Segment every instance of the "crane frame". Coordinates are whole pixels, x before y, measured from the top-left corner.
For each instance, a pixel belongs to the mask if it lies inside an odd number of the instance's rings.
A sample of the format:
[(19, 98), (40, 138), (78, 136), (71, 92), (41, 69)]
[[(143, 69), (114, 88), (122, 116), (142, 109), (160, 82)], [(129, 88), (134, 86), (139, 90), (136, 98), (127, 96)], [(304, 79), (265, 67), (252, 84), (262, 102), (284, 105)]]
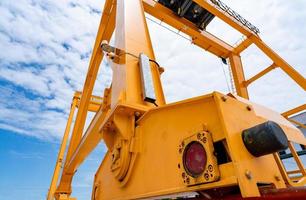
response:
[[(141, 190), (130, 193), (121, 192), (131, 180), (125, 178), (133, 173), (128, 169), (137, 162), (136, 155), (141, 154), (141, 149), (138, 144), (140, 140), (148, 140), (153, 138), (141, 139), (135, 135), (135, 125), (139, 120), (143, 120), (157, 110), (176, 108), (183, 104), (194, 104), (198, 100), (214, 99), (216, 104), (221, 105), (222, 102), (229, 102), (229, 107), (223, 107), (228, 112), (235, 107), (238, 100), (242, 106), (251, 105), (250, 110), (258, 111), (255, 105), (247, 101), (249, 97), (247, 89), (249, 85), (277, 67), (281, 69), (305, 91), (306, 87), (306, 79), (262, 41), (259, 35), (248, 29), (228, 14), (219, 9), (216, 5), (214, 0), (192, 0), (245, 36), (246, 39), (235, 47), (232, 46), (206, 31), (200, 31), (196, 26), (185, 19), (177, 16), (170, 10), (153, 0), (105, 0), (105, 3), (84, 86), (82, 92), (76, 94), (73, 100), (71, 109), (47, 199), (74, 199), (69, 196), (72, 192), (71, 184), (74, 174), (80, 165), (103, 138), (109, 150), (96, 175), (96, 180), (93, 187), (93, 199), (115, 198), (122, 199), (124, 193), (126, 199), (141, 198), (207, 189), (233, 185), (237, 184), (237, 179), (242, 180), (239, 185), (243, 197), (261, 196), (257, 185), (250, 184), (246, 181), (244, 172), (228, 166), (224, 171), (228, 171), (228, 179), (221, 183), (217, 182), (200, 186), (188, 187), (182, 187), (178, 189), (164, 188), (154, 193), (141, 193)], [(219, 57), (229, 61), (236, 90), (238, 96), (225, 96), (219, 93), (215, 93), (194, 99), (168, 105), (165, 101), (160, 78), (161, 72), (155, 62), (150, 65), (156, 99), (155, 105), (151, 102), (144, 101), (142, 91), (143, 84), (139, 70), (138, 60), (131, 56), (143, 53), (155, 61), (154, 53), (145, 17), (145, 12), (191, 37), (193, 44)], [(270, 180), (278, 188), (285, 188), (285, 185), (297, 186), (306, 185), (306, 171), (293, 146), (293, 142), (306, 145), (306, 140), (302, 135), (291, 127), (289, 137), (289, 147), (299, 168), (297, 172), (302, 174), (294, 180), (287, 175), (294, 172), (286, 172), (277, 152), (270, 156), (264, 165), (270, 165), (275, 166), (274, 180)], [(105, 54), (101, 49), (101, 44), (104, 40), (109, 41), (115, 32), (115, 47), (122, 51), (117, 60), (112, 59), (113, 79), (111, 87), (105, 89), (103, 97), (95, 97), (103, 101), (99, 103), (92, 100), (92, 93), (101, 62)], [(267, 68), (248, 80), (245, 79), (240, 55), (252, 44), (256, 45), (266, 56), (272, 60), (272, 64)], [(102, 169), (104, 165), (108, 165), (110, 161), (107, 157), (120, 156), (114, 152), (117, 147), (130, 152), (120, 157), (121, 165), (112, 172), (107, 173)], [(101, 179), (111, 180), (113, 175), (118, 180), (113, 189), (105, 187), (101, 190), (113, 195), (103, 195), (101, 191), (97, 189), (102, 185)], [(64, 164), (64, 154), (75, 109), (78, 108)], [(97, 112), (85, 133), (84, 127), (88, 111)], [(283, 114), (287, 118), (296, 113), (306, 109), (305, 104)], [(158, 177), (158, 181), (163, 185), (168, 179), (164, 177)], [(260, 120), (253, 118), (249, 126), (258, 124)], [(279, 115), (276, 121), (281, 121), (289, 126)], [(265, 119), (272, 118), (272, 114), (265, 114)], [(58, 180), (61, 165), (63, 169), (59, 182)], [(251, 173), (262, 173), (258, 168)], [(164, 113), (162, 117), (169, 118), (168, 113)], [(237, 141), (232, 141), (228, 143), (237, 143)], [(237, 148), (231, 151), (239, 151)], [(163, 154), (159, 151), (158, 156)], [(195, 107), (203, 105), (192, 105)]]

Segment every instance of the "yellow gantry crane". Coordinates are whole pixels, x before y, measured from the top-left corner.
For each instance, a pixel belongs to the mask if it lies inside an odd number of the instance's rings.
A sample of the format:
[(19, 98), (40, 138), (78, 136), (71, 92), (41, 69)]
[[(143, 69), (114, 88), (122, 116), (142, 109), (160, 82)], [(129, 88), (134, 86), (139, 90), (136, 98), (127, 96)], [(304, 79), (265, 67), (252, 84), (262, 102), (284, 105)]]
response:
[[(303, 124), (287, 119), (292, 115), (306, 109), (305, 104), (291, 110), (282, 115), (269, 109), (249, 101), (248, 86), (275, 68), (281, 69), (305, 91), (306, 87), (306, 79), (261, 40), (258, 29), (248, 21), (219, 0), (105, 0), (105, 3), (83, 90), (75, 94), (47, 199), (68, 200), (72, 192), (71, 183), (77, 169), (103, 138), (108, 150), (95, 176), (92, 191), (92, 200), (117, 199), (168, 199), (180, 197), (198, 199), (239, 199), (253, 197), (260, 197), (265, 199), (290, 197), (301, 198), (305, 197), (306, 171), (293, 144), (306, 145), (305, 137), (292, 123), (296, 123), (305, 128)], [(230, 66), (237, 94), (222, 94), (218, 92), (166, 105), (160, 77), (164, 70), (155, 58), (145, 17), (145, 12), (189, 36), (194, 44), (220, 58)], [(250, 79), (245, 79), (240, 54), (254, 43), (271, 61), (270, 66)], [(218, 18), (245, 36), (244, 40), (234, 47), (205, 30), (213, 18)], [(103, 97), (92, 96), (92, 92), (103, 56), (108, 56), (113, 72), (111, 87), (105, 89)], [(280, 152), (288, 148), (298, 167), (296, 171), (287, 171), (284, 166)], [(88, 111), (96, 112), (88, 128), (84, 132), (84, 127)], [(76, 107), (78, 109), (66, 155), (64, 155)], [(108, 44), (114, 33), (115, 39), (114, 47)]]

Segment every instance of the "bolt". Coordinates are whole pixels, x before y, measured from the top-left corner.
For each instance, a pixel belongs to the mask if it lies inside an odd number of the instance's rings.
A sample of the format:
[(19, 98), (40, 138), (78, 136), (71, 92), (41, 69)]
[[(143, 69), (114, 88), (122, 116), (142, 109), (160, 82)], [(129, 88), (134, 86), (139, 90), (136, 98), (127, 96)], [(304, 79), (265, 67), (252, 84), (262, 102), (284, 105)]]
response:
[(178, 168), (180, 168), (180, 164), (178, 164)]
[(223, 96), (221, 97), (222, 101), (226, 102), (227, 101), (227, 97), (225, 96)]
[(190, 182), (190, 180), (189, 176), (186, 180), (187, 184), (191, 183)]
[(207, 128), (207, 124), (205, 124), (207, 123), (203, 124), (203, 130), (205, 131), (209, 130)]
[(247, 179), (251, 180), (252, 179), (252, 175), (251, 171), (247, 170), (246, 169), (245, 175), (247, 178)]
[(276, 175), (274, 177), (276, 181), (281, 181), (281, 180), (280, 176)]
[(213, 166), (211, 165), (210, 166), (209, 164), (208, 169), (211, 173), (213, 170)]
[(210, 174), (206, 173), (205, 172), (204, 177), (206, 180), (207, 182), (209, 179), (209, 175)]
[(252, 107), (248, 105), (247, 107), (246, 107), (248, 111), (251, 111), (252, 109)]
[(140, 112), (136, 112), (134, 113), (136, 117), (139, 117), (140, 116)]
[(185, 179), (186, 175), (183, 171), (182, 176), (183, 179), (184, 177)]

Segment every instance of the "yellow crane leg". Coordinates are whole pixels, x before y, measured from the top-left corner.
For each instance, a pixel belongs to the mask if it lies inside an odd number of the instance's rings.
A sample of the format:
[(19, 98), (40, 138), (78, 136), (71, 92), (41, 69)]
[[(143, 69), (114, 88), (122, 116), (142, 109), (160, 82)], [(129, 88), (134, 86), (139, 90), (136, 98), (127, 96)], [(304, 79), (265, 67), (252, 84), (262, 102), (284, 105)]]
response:
[(72, 121), (76, 107), (78, 102), (77, 98), (74, 97), (72, 102), (70, 111), (68, 119), (62, 141), (58, 155), (58, 156), (52, 179), (48, 193), (47, 200), (52, 200), (54, 199), (54, 195), (56, 188), (59, 176), (60, 171), (63, 163), (64, 155), (67, 143), (69, 136)]
[(245, 77), (242, 64), (241, 59), (239, 55), (231, 54), (229, 57), (230, 65), (234, 81), (236, 90), (238, 95), (244, 98), (249, 99), (249, 97), (247, 87), (244, 83), (245, 81)]
[(66, 157), (65, 165), (63, 171), (60, 183), (57, 189), (56, 193), (58, 194), (62, 193), (69, 194), (71, 193), (71, 183), (73, 174), (69, 173), (66, 173), (66, 166), (81, 140), (85, 123), (86, 118), (90, 100), (92, 92), (99, 68), (103, 57), (103, 53), (100, 48), (101, 42), (104, 40), (110, 40), (114, 30), (115, 25), (116, 9), (116, 0), (106, 0), (98, 32), (90, 63), (85, 82), (82, 94), (76, 119)]
[(92, 121), (86, 131), (81, 141), (76, 150), (69, 161), (66, 165), (66, 172), (69, 173), (73, 173), (84, 160), (92, 151), (99, 143), (102, 139), (102, 134), (100, 131), (100, 127), (108, 113), (110, 100), (109, 102), (110, 94), (110, 89), (105, 89), (104, 96), (104, 100), (102, 105), (92, 120)]
[(68, 150), (67, 157), (68, 161), (75, 150), (81, 139), (85, 123), (88, 108), (94, 85), (101, 62), (103, 58), (103, 53), (100, 49), (101, 42), (104, 40), (110, 40), (114, 29), (114, 24), (116, 13), (114, 0), (106, 1), (98, 33), (93, 51), (86, 78), (79, 107), (71, 140)]
[[(112, 63), (113, 74), (112, 85), (112, 92), (111, 107), (114, 108), (118, 101), (125, 101), (133, 104), (146, 105), (150, 105), (146, 102), (144, 102), (142, 91), (142, 84), (138, 60), (139, 62), (138, 56), (142, 53), (144, 54), (152, 60), (155, 60), (155, 57), (152, 46), (148, 28), (146, 22), (142, 0), (128, 0), (130, 1), (117, 0), (117, 9), (115, 43), (116, 48), (122, 49), (126, 53), (122, 53), (120, 57), (121, 62), (117, 63)], [(156, 98), (156, 105), (165, 105), (165, 100), (160, 79), (160, 74), (158, 69), (155, 64), (151, 62), (150, 64), (153, 84), (154, 91)], [(131, 56), (132, 53), (135, 56)]]

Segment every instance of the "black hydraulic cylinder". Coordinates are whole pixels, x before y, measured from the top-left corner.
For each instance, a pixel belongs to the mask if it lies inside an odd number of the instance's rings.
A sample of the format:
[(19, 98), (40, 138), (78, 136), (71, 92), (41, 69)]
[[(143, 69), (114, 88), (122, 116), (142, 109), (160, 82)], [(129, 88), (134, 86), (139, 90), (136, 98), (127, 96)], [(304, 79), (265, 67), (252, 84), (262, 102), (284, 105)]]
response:
[(284, 150), (288, 148), (288, 140), (286, 135), (280, 126), (276, 123), (271, 121), (267, 121), (267, 122), (257, 125), (251, 128), (247, 129), (242, 132), (242, 138), (245, 146), (248, 150), (253, 156), (258, 157), (277, 152)]

